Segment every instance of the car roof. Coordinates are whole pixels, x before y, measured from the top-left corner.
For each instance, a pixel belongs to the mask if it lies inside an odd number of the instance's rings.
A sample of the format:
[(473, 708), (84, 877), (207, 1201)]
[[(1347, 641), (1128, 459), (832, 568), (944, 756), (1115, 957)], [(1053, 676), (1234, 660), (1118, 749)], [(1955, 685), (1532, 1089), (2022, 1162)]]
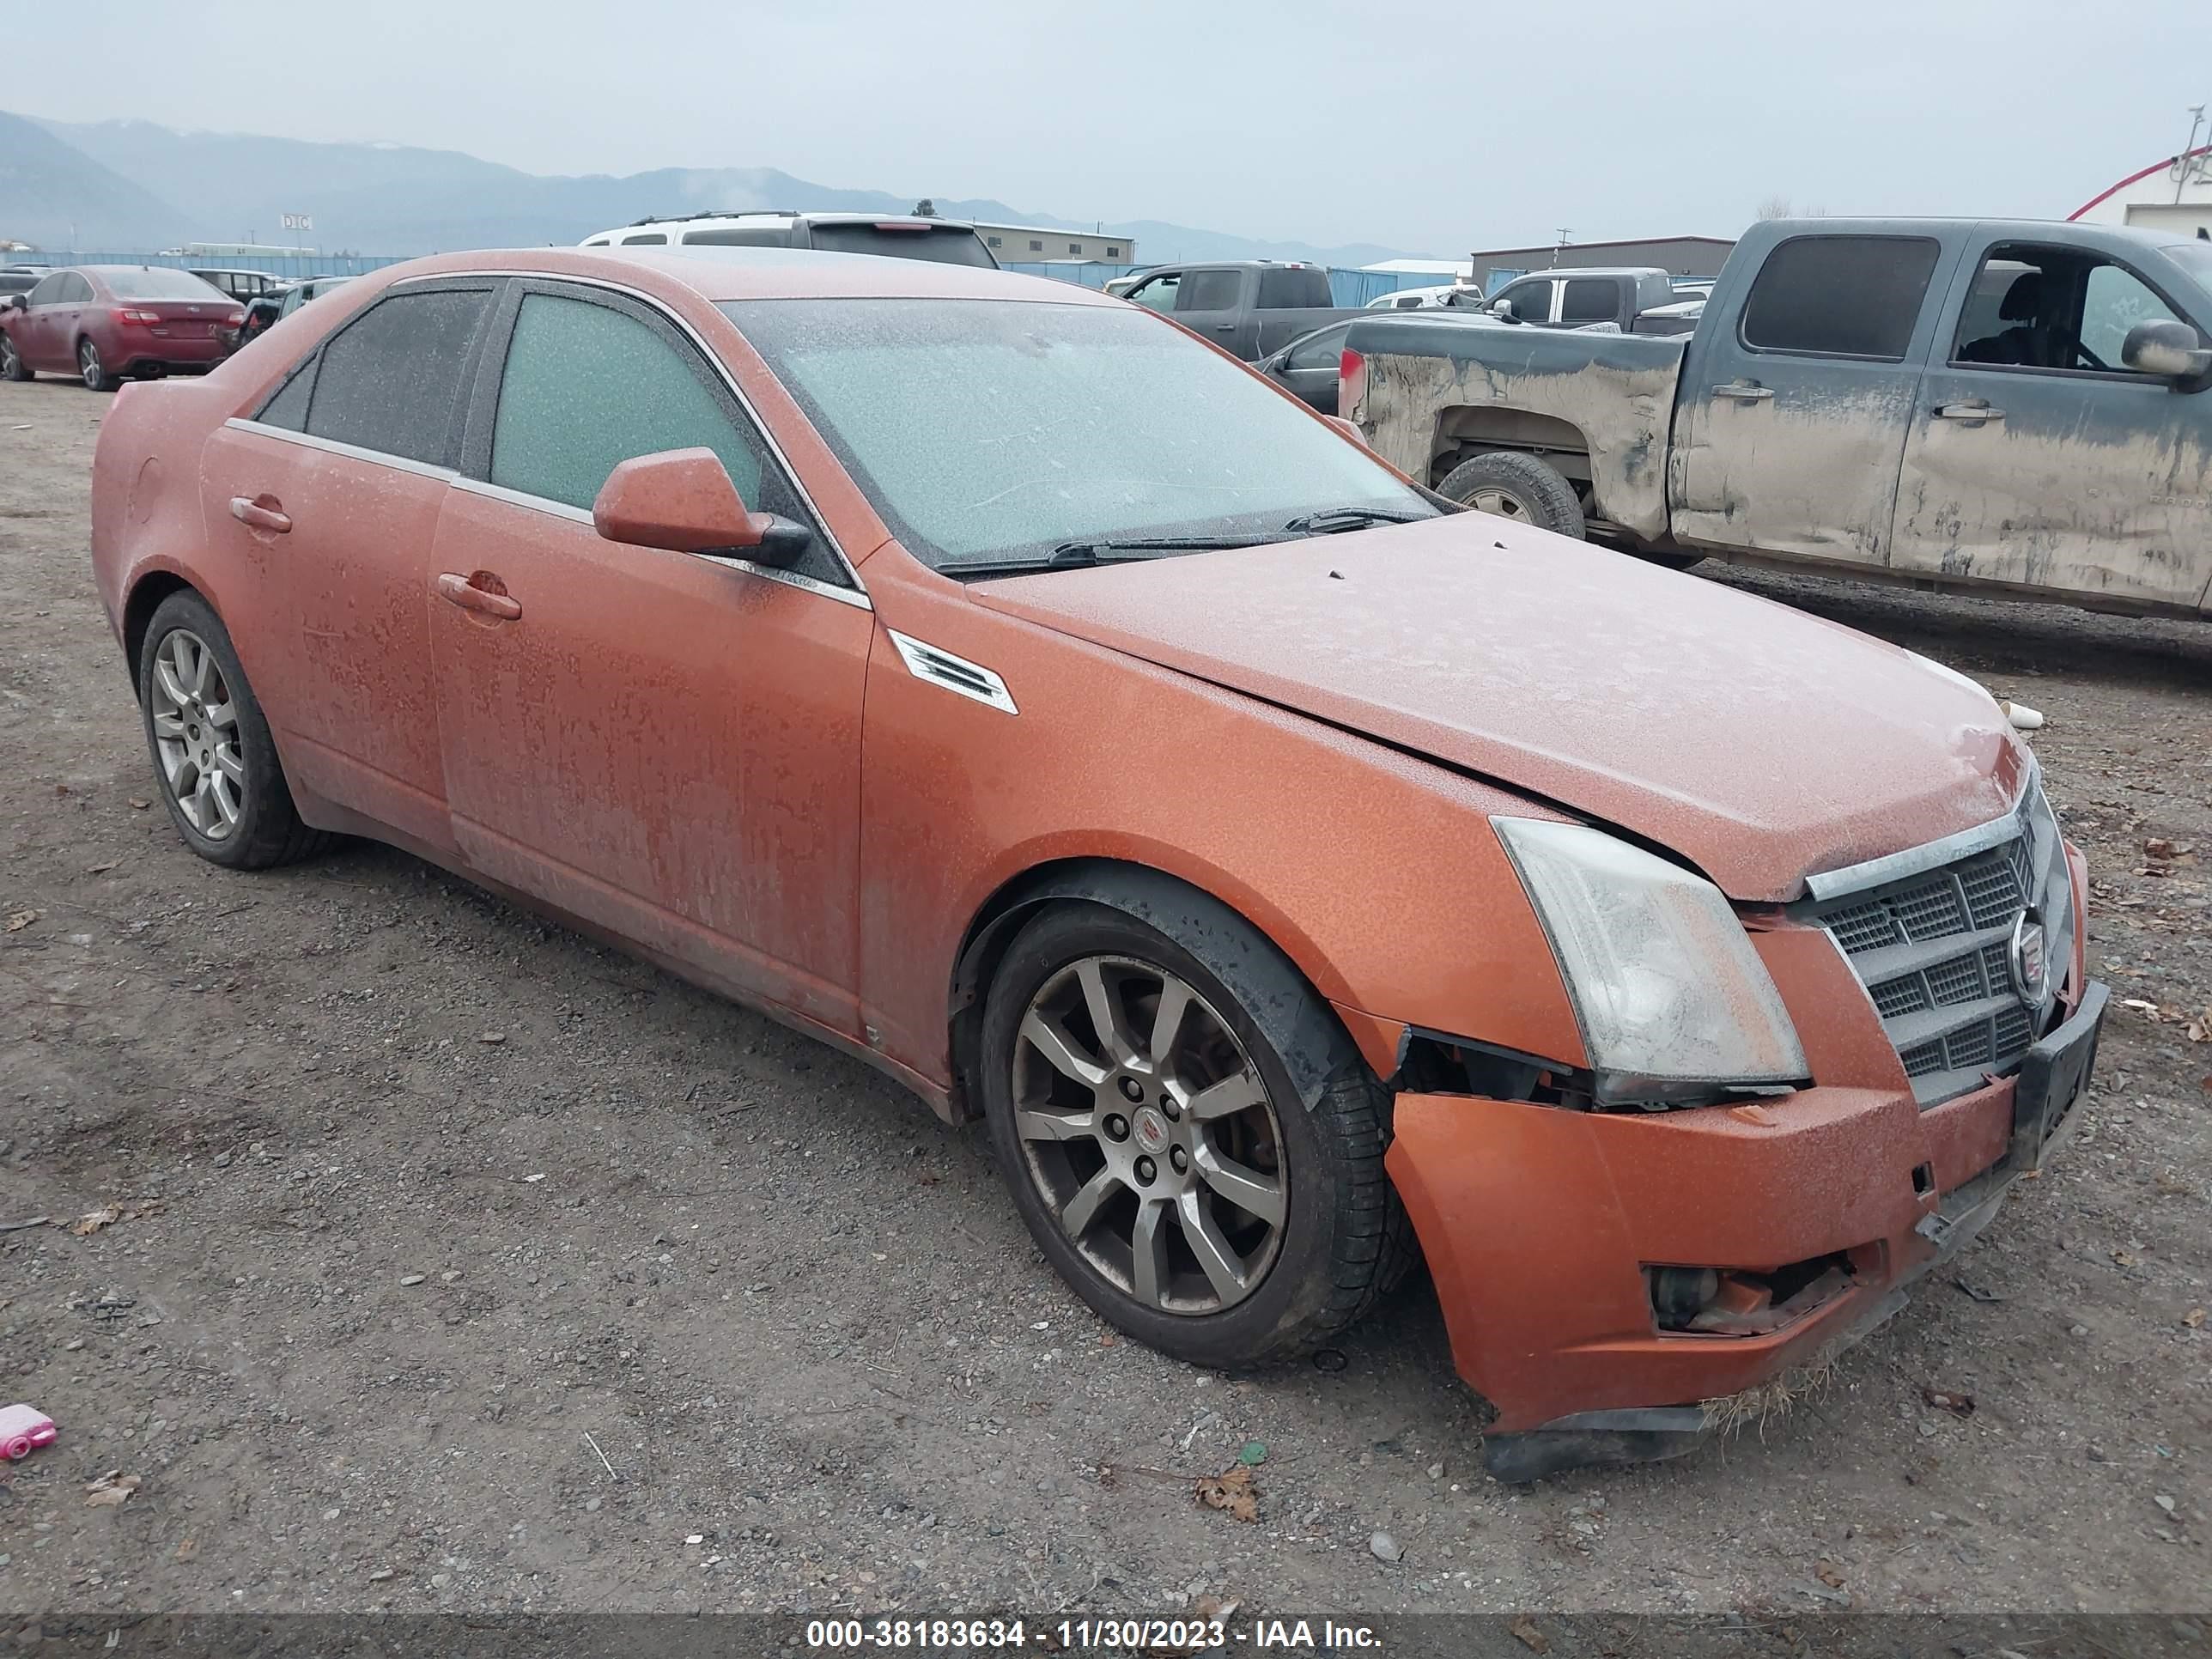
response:
[(1558, 277), (1659, 277), (1672, 280), (1662, 268), (1655, 267), (1600, 266), (1562, 266), (1528, 270), (1519, 273), (1511, 280), (1517, 282), (1528, 279)]
[(810, 225), (895, 224), (902, 227), (930, 227), (975, 234), (974, 222), (916, 216), (910, 213), (870, 213), (841, 210), (747, 210), (732, 212), (706, 211), (665, 216), (649, 216), (592, 234), (591, 239), (619, 237), (629, 233), (675, 226), (709, 228), (720, 225), (742, 226), (776, 223), (804, 222)]
[(641, 274), (690, 290), (711, 303), (750, 300), (854, 297), (982, 299), (1116, 306), (1125, 302), (1065, 282), (981, 267), (807, 249), (687, 246), (492, 250), (429, 257), (376, 273), (395, 281), (416, 276), (500, 271), (637, 283)]

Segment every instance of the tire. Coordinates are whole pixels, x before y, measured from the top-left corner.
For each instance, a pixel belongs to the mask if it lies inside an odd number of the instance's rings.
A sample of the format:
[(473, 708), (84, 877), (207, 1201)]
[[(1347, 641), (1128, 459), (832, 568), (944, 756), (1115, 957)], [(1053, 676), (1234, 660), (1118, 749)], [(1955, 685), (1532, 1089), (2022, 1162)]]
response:
[(1481, 453), (1455, 467), (1437, 485), (1437, 491), (1451, 499), (1486, 512), (1577, 539), (1586, 539), (1586, 519), (1572, 484), (1556, 470), (1535, 456), (1509, 451)]
[(210, 862), (232, 869), (260, 869), (290, 862), (322, 849), (334, 838), (305, 825), (298, 816), (266, 722), (222, 622), (198, 593), (184, 589), (162, 600), (151, 618), (139, 652), (137, 676), (142, 716), (158, 789), (173, 823), (191, 851)]
[(107, 369), (100, 357), (96, 343), (88, 337), (79, 339), (77, 349), (77, 359), (81, 378), (86, 389), (97, 393), (115, 392), (120, 384), (119, 379)]
[[(981, 1044), (984, 1112), (996, 1157), (1026, 1225), (1057, 1272), (1106, 1322), (1164, 1353), (1194, 1364), (1231, 1370), (1279, 1360), (1316, 1346), (1359, 1319), (1415, 1259), (1409, 1225), (1383, 1168), (1389, 1100), (1326, 1004), (1265, 938), (1216, 901), (1178, 887), (1170, 904), (1140, 905), (1159, 927), (1106, 902), (1053, 902), (1012, 942), (987, 993)], [(1193, 995), (1169, 1042), (1171, 1061), (1144, 1079), (1141, 1102), (1121, 1092), (1139, 1081), (1126, 1066), (1087, 1085), (1050, 1060), (1027, 1035), (1030, 1016), (1055, 1007), (1071, 974), (1081, 984), (1087, 963), (1123, 1016), (1139, 1068), (1149, 1063), (1153, 1020), (1170, 977)], [(1205, 1267), (1185, 1218), (1194, 1206), (1244, 1269), (1247, 1281), (1232, 1293)], [(1221, 1183), (1273, 1183), (1281, 1220), (1255, 1242), (1264, 1217), (1229, 1200)], [(1073, 1012), (1056, 1024), (1073, 1048), (1099, 1044), (1097, 1023)], [(1103, 1179), (1111, 1192), (1073, 1236), (1063, 1222)], [(1242, 1100), (1257, 1091), (1261, 1106), (1209, 1118), (1202, 1097)], [(1140, 1186), (1147, 1134), (1165, 1131), (1155, 1181)], [(1136, 1238), (1150, 1208), (1153, 1270), (1141, 1273)], [(1070, 1134), (1056, 1125), (1084, 1121), (1086, 1086), (1097, 1133)], [(1167, 1110), (1166, 1078), (1188, 1103), (1178, 1117)], [(1109, 1181), (1115, 1157), (1132, 1158), (1133, 1173)], [(1125, 1107), (1118, 1149), (1109, 1112)], [(1040, 1079), (1058, 1097), (1040, 1104)]]
[(33, 373), (24, 362), (16, 349), (11, 338), (0, 333), (0, 379), (17, 382), (28, 381), (34, 378)]

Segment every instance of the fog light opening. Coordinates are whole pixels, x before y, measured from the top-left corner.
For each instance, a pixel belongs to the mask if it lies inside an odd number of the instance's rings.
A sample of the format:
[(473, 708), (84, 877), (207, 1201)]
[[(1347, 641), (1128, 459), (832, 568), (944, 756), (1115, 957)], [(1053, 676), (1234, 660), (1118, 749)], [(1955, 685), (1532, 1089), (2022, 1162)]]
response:
[(1765, 1272), (1705, 1267), (1655, 1266), (1645, 1268), (1656, 1326), (1663, 1332), (1733, 1336), (1763, 1334), (1795, 1322), (1850, 1288), (1855, 1271), (1844, 1253), (1834, 1253)]

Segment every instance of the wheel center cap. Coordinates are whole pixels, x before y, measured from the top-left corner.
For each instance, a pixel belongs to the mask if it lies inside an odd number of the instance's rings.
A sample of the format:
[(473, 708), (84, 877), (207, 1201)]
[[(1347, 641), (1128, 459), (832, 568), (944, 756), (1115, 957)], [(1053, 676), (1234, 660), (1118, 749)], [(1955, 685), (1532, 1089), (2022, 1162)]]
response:
[(1144, 1152), (1157, 1154), (1170, 1144), (1171, 1133), (1165, 1117), (1153, 1107), (1146, 1106), (1137, 1111), (1133, 1117), (1133, 1132), (1135, 1141)]

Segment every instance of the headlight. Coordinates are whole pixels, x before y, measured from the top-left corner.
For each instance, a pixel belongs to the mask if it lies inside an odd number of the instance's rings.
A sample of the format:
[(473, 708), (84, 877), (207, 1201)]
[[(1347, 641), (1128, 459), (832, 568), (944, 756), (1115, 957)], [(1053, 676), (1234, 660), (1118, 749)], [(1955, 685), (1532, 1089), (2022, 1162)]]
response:
[(1807, 1075), (1803, 1052), (1782, 1000), (1724, 896), (1709, 882), (1610, 835), (1584, 825), (1502, 817), (1492, 821), (1547, 932), (1578, 1019), (1601, 1103), (1709, 1099), (1718, 1087), (1790, 1085)]

